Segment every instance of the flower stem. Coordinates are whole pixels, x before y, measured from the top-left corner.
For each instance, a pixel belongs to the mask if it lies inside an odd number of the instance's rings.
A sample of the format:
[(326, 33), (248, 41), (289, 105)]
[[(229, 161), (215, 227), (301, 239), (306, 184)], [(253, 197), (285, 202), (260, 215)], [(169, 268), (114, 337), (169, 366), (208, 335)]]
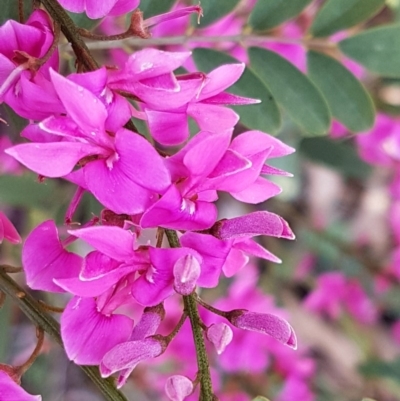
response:
[[(201, 323), (201, 321), (197, 307), (196, 296), (192, 294), (187, 296), (183, 296), (184, 306), (186, 313), (188, 314), (192, 329), (195, 344), (198, 368), (199, 372), (198, 372), (200, 383), (200, 401), (212, 401), (216, 399), (213, 393), (208, 357), (206, 350)], [(180, 247), (180, 243), (176, 231), (172, 230), (165, 230), (169, 243), (172, 248)]]
[[(59, 323), (51, 316), (43, 311), (41, 305), (29, 294), (9, 277), (5, 272), (2, 265), (0, 268), (0, 290), (10, 297), (18, 306), (27, 317), (36, 325), (42, 329), (54, 340), (61, 346), (63, 346), (60, 331)], [(124, 395), (115, 388), (112, 379), (102, 379), (98, 371), (97, 367), (87, 366), (80, 366), (82, 369), (99, 389), (107, 401), (127, 401)]]

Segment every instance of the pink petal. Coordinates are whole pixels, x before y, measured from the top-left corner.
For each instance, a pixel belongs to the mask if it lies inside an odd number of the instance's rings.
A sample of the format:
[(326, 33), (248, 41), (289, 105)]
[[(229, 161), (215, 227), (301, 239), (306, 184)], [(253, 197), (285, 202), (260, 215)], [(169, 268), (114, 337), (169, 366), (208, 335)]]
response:
[(234, 248), (242, 251), (250, 255), (255, 257), (265, 259), (277, 263), (282, 263), (282, 261), (277, 257), (252, 239), (245, 239), (243, 240), (236, 240), (234, 244)]
[(202, 131), (203, 130), (218, 133), (223, 130), (232, 129), (236, 124), (239, 120), (239, 115), (231, 109), (222, 106), (216, 105), (212, 105), (201, 103), (192, 103), (188, 105), (187, 114), (193, 118), (196, 121)]
[(24, 244), (22, 252), (22, 261), (26, 277), (26, 281), (28, 286), (33, 289), (54, 292), (64, 292), (59, 286), (54, 283), (54, 279), (62, 279), (78, 277), (83, 262), (81, 257), (64, 249), (59, 239), (57, 229), (53, 220), (49, 220), (36, 227), (28, 236)]
[(8, 401), (41, 401), (42, 397), (39, 395), (36, 396), (28, 394), (23, 388), (13, 381), (9, 375), (5, 371), (0, 370), (0, 389), (1, 400)]
[(257, 104), (261, 102), (260, 100), (240, 96), (229, 93), (224, 92), (203, 100), (202, 103), (208, 104), (221, 105), (242, 105)]
[(149, 209), (143, 215), (140, 224), (142, 228), (158, 227), (159, 226), (166, 228), (181, 230), (201, 230), (211, 227), (215, 221), (217, 216), (216, 206), (210, 203), (201, 201), (193, 201), (183, 198), (175, 186), (171, 186), (169, 190)]
[(223, 91), (227, 88), (232, 85), (239, 79), (243, 72), (245, 68), (245, 63), (239, 64), (231, 64), (223, 65), (215, 69), (206, 75), (210, 79), (201, 92), (198, 101), (209, 98), (218, 94)]
[(52, 178), (57, 177), (61, 177), (71, 172), (79, 160), (89, 155), (96, 154), (96, 147), (89, 144), (74, 142), (55, 142), (51, 143), (33, 143), (21, 144), (5, 150), (5, 153), (13, 157), (28, 168), (41, 175)]
[(232, 248), (229, 254), (223, 267), (223, 273), (224, 273), (226, 277), (232, 277), (239, 272), (242, 268), (246, 266), (249, 261), (250, 258), (242, 251), (237, 249)]
[(132, 232), (124, 230), (122, 228), (114, 226), (95, 226), (74, 230), (67, 231), (72, 235), (83, 240), (92, 246), (98, 251), (115, 260), (120, 261), (124, 261), (132, 259), (136, 237)]
[(232, 243), (231, 241), (221, 241), (210, 235), (200, 234), (191, 232), (187, 232), (180, 237), (181, 245), (185, 247), (190, 248), (198, 252), (201, 256), (203, 260), (201, 266), (201, 273), (197, 283), (201, 287), (211, 288), (217, 286), (222, 268), (231, 249)]
[(115, 315), (107, 316), (98, 312), (95, 300), (91, 298), (82, 298), (74, 297), (68, 304), (61, 318), (61, 333), (66, 353), (69, 359), (80, 365), (98, 365), (105, 354), (117, 345), (127, 340), (131, 333), (133, 326), (133, 321), (127, 317), (122, 315)]
[(99, 99), (91, 92), (85, 88), (64, 77), (52, 70), (50, 70), (50, 75), (56, 91), (67, 112), (68, 116), (84, 131), (87, 132), (90, 137), (95, 137), (103, 132), (105, 123), (107, 116), (107, 112), (105, 107)]
[(22, 240), (19, 234), (14, 226), (7, 217), (1, 211), (0, 214), (0, 245), (5, 238), (8, 241), (13, 244), (17, 244), (22, 242)]
[(193, 384), (191, 380), (184, 376), (179, 375), (175, 375), (168, 378), (165, 384), (165, 392), (168, 398), (172, 401), (182, 401), (192, 393), (194, 389)]
[(281, 193), (282, 189), (276, 184), (261, 177), (258, 177), (255, 182), (251, 184), (246, 188), (240, 192), (236, 192), (232, 191), (230, 192), (233, 197), (241, 202), (253, 204), (257, 204), (265, 201)]
[(186, 113), (146, 110), (146, 114), (150, 132), (154, 139), (161, 144), (168, 146), (178, 145), (184, 142), (189, 136), (189, 128)]
[(231, 328), (227, 324), (223, 323), (218, 323), (216, 324), (212, 324), (207, 330), (207, 337), (210, 342), (212, 342), (216, 349), (218, 355), (220, 355), (225, 349), (228, 344), (232, 341), (233, 337), (233, 333)]

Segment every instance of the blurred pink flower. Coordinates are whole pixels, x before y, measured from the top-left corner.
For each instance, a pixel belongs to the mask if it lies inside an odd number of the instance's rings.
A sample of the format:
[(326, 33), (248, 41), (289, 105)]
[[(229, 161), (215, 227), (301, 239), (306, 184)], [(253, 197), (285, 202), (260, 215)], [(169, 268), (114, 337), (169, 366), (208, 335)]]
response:
[(13, 224), (10, 221), (4, 213), (0, 212), (0, 244), (2, 243), (4, 239), (8, 241), (13, 244), (17, 244), (21, 242), (21, 238)]

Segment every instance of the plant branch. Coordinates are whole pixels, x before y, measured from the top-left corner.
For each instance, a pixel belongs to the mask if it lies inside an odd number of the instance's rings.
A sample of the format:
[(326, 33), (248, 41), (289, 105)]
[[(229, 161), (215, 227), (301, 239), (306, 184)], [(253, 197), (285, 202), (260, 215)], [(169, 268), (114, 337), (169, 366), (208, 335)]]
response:
[[(213, 393), (212, 384), (210, 373), (209, 363), (204, 340), (201, 321), (197, 307), (196, 296), (192, 294), (183, 297), (185, 311), (189, 317), (190, 322), (191, 324), (196, 351), (197, 361), (199, 372), (198, 372), (200, 383), (200, 401), (212, 401), (216, 399)], [(181, 246), (176, 231), (167, 229), (165, 232), (171, 248), (177, 248)]]
[[(62, 347), (63, 347), (59, 323), (51, 316), (43, 311), (41, 305), (29, 294), (9, 277), (4, 270), (2, 265), (0, 267), (0, 290), (10, 297), (18, 306), (22, 311), (34, 324), (42, 329), (56, 342)], [(97, 367), (87, 366), (80, 366), (82, 369), (96, 385), (104, 396), (109, 401), (127, 401), (124, 395), (115, 388), (112, 379), (102, 379), (99, 373)]]
[(75, 24), (66, 12), (56, 0), (40, 0), (55, 22), (59, 24), (64, 35), (71, 44), (74, 52), (79, 60), (89, 72), (98, 69), (99, 67), (96, 61), (91, 54), (86, 44), (81, 37)]

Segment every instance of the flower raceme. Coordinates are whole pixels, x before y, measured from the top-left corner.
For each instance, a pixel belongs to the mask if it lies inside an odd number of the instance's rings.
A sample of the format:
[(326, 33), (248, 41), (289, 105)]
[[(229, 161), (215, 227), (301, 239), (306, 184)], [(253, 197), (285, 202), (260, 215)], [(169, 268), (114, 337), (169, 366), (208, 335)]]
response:
[[(239, 116), (226, 105), (243, 105), (259, 102), (227, 93), (226, 89), (239, 79), (244, 69), (244, 64), (225, 64), (206, 74), (199, 72), (177, 75), (173, 72), (189, 59), (190, 52), (167, 52), (149, 48), (132, 54), (121, 69), (102, 68), (65, 77), (59, 74), (56, 53), (35, 71), (29, 70), (30, 64), (12, 56), (12, 50), (36, 59), (44, 56), (54, 37), (47, 15), (40, 10), (24, 24), (10, 23), (0, 28), (6, 36), (13, 30), (20, 36), (29, 27), (36, 36), (29, 42), (10, 43), (10, 50), (0, 39), (1, 98), (23, 116), (32, 120), (20, 135), (30, 141), (8, 148), (5, 152), (42, 177), (66, 179), (77, 186), (77, 191), (68, 209), (66, 221), (70, 222), (84, 190), (93, 195), (104, 208), (99, 225), (97, 217), (78, 229), (69, 229), (67, 237), (62, 240), (54, 221), (46, 221), (34, 229), (25, 241), (22, 257), (28, 285), (37, 290), (68, 293), (73, 296), (61, 316), (61, 332), (67, 356), (77, 364), (99, 365), (103, 377), (119, 372), (118, 387), (122, 386), (139, 362), (162, 355), (186, 319), (187, 310), (181, 310), (181, 321), (167, 337), (158, 333), (164, 317), (163, 302), (175, 296), (191, 297), (204, 306), (195, 295), (196, 291), (217, 286), (222, 275), (230, 277), (242, 270), (253, 255), (275, 262), (281, 261), (252, 238), (261, 235), (290, 239), (294, 236), (286, 221), (273, 213), (260, 211), (229, 219), (218, 219), (217, 200), (220, 192), (225, 192), (238, 201), (248, 204), (259, 204), (280, 193), (281, 189), (266, 177), (274, 175), (287, 176), (291, 174), (267, 164), (270, 159), (286, 156), (295, 150), (270, 135), (256, 130), (232, 135)], [(237, 308), (230, 312), (221, 312), (227, 321), (201, 325), (219, 355), (234, 341), (234, 328), (265, 334), (292, 348), (297, 348), (293, 328), (283, 319), (274, 315)], [(61, 4), (74, 13), (85, 11), (91, 18), (124, 13), (137, 7), (139, 1), (107, 0), (99, 7), (91, 0), (61, 0)], [(166, 391), (170, 399), (180, 400), (192, 393), (195, 383), (186, 377), (177, 375), (167, 380)], [(0, 212), (0, 237), (16, 243), (20, 238)], [(129, 127), (132, 116), (146, 121), (151, 135), (150, 141)], [(93, 249), (84, 256), (77, 255), (66, 248), (76, 240), (83, 241)], [(163, 235), (174, 229), (178, 245), (164, 246)], [(49, 103), (35, 109), (32, 96), (40, 91)], [(188, 117), (197, 121), (200, 131), (189, 139)]]

